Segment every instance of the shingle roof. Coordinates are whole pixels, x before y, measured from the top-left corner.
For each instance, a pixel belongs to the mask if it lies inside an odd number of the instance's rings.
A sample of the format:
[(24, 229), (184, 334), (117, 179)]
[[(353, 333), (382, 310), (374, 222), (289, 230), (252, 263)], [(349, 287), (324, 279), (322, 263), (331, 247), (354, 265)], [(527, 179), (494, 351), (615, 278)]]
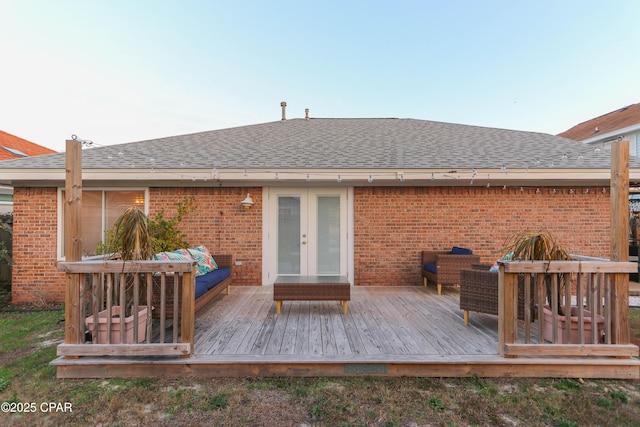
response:
[(633, 104), (581, 123), (557, 135), (558, 136), (575, 140), (582, 141), (596, 136), (599, 134), (604, 134), (628, 127), (636, 124), (640, 124), (640, 104)]
[(10, 159), (21, 158), (22, 156), (16, 153), (22, 153), (28, 156), (38, 156), (40, 155), (56, 153), (56, 151), (50, 149), (39, 145), (24, 139), (0, 130), (0, 160), (5, 160)]
[[(359, 169), (368, 168), (499, 168), (503, 166), (510, 168), (610, 168), (610, 156), (606, 150), (597, 153), (579, 142), (547, 134), (411, 119), (293, 119), (122, 144), (83, 150), (83, 168), (144, 169), (182, 168), (186, 169), (203, 168), (236, 169), (295, 168)], [(2, 162), (0, 168), (65, 168), (65, 154), (52, 155)], [(633, 158), (631, 167), (640, 167), (639, 159)]]

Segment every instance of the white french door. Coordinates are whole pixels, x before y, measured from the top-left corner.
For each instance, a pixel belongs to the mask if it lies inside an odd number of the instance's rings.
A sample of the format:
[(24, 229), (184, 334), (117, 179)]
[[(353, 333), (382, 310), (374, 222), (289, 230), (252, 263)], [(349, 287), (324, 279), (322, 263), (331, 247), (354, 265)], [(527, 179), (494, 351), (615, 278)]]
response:
[(348, 275), (348, 222), (347, 189), (342, 188), (332, 189), (310, 188), (268, 188), (266, 232), (267, 282), (272, 283), (277, 275)]

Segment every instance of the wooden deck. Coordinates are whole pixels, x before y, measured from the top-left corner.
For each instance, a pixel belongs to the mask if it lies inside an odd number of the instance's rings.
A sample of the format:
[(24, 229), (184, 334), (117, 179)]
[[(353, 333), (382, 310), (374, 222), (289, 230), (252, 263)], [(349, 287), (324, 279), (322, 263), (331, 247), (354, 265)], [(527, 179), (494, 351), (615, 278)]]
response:
[(77, 359), (60, 358), (53, 362), (58, 368), (58, 377), (159, 376), (331, 376), (369, 375), (408, 376), (501, 376), (524, 377), (640, 378), (640, 361), (636, 359), (534, 357), (504, 358), (498, 354), (498, 317), (471, 312), (469, 327), (463, 325), (463, 313), (458, 307), (459, 294), (455, 288), (446, 288), (443, 295), (437, 295), (435, 287), (352, 287), (350, 309), (345, 316), (338, 301), (284, 302), (281, 315), (277, 315), (271, 286), (258, 287), (233, 287), (231, 295), (220, 297), (197, 315), (195, 326), (195, 355), (190, 358), (163, 357), (125, 358), (84, 357)]
[(405, 287), (353, 287), (350, 309), (345, 316), (339, 302), (327, 301), (285, 301), (281, 315), (276, 315), (271, 286), (235, 288), (232, 295), (213, 304), (196, 319), (195, 334), (195, 354), (200, 355), (283, 355), (314, 356), (370, 356), (479, 355), (497, 355), (497, 317), (482, 314), (472, 315), (470, 325), (465, 327), (462, 320), (462, 311), (457, 308), (459, 294), (453, 289), (438, 297), (431, 288)]

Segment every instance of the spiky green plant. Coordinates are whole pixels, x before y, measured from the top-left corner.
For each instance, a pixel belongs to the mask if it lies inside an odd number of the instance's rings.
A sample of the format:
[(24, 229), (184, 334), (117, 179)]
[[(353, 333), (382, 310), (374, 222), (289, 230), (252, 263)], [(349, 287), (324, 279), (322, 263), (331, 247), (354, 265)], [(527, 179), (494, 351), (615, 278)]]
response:
[[(526, 230), (514, 234), (507, 242), (504, 251), (513, 253), (512, 260), (541, 261), (566, 260), (572, 259), (567, 250), (557, 244), (554, 237), (548, 232), (544, 231), (538, 231)], [(563, 311), (561, 305), (561, 298), (565, 277), (559, 274), (560, 284), (558, 288), (558, 313), (563, 316)], [(546, 294), (550, 306), (552, 301), (551, 288), (551, 274), (545, 274)]]

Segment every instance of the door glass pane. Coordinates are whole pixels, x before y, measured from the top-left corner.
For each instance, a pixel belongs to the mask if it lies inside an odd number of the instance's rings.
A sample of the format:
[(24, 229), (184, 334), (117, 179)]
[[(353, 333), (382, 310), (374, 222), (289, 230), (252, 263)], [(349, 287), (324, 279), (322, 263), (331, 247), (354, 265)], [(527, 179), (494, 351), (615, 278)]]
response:
[(300, 196), (278, 196), (278, 247), (277, 251), (278, 255), (278, 274), (300, 274), (300, 244), (301, 240), (300, 219)]
[(317, 274), (340, 274), (340, 196), (319, 196), (317, 200)]

